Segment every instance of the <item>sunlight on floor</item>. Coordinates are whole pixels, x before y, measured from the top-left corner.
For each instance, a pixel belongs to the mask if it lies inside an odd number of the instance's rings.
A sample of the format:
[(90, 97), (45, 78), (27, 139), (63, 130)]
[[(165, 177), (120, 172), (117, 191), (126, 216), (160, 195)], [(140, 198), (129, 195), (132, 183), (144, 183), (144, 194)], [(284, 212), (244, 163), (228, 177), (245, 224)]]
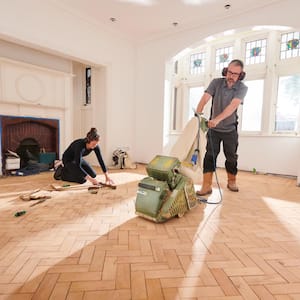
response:
[[(195, 280), (199, 281), (198, 286), (204, 285), (201, 277), (205, 276), (207, 267), (204, 264), (205, 259), (209, 253), (209, 249), (215, 237), (215, 228), (218, 228), (219, 221), (219, 217), (221, 210), (221, 205), (209, 204), (199, 204), (201, 205), (205, 205), (202, 218), (192, 240), (192, 254), (189, 262), (185, 272), (185, 277), (183, 281), (182, 281), (178, 290), (180, 294), (176, 296), (176, 300), (182, 299), (184, 297), (193, 297), (197, 294), (195, 285)], [(208, 202), (218, 203), (220, 199), (219, 189), (213, 189), (213, 193), (207, 197)], [(195, 190), (199, 190), (200, 186), (195, 185)], [(188, 214), (186, 216), (188, 219)], [(199, 220), (201, 217), (199, 215)]]
[[(282, 199), (278, 199), (269, 197), (261, 197), (264, 202), (268, 207), (272, 213), (272, 215), (276, 216), (281, 223), (284, 227), (289, 233), (290, 234), (294, 236), (298, 239), (300, 238), (299, 216), (300, 214), (300, 203), (298, 202), (294, 202)], [(282, 235), (285, 235), (287, 233), (282, 232)], [(276, 235), (280, 234), (276, 231)]]
[[(118, 173), (112, 173), (109, 175), (111, 179), (115, 182), (116, 185), (124, 184), (135, 181), (138, 181), (145, 177), (145, 175), (138, 174), (134, 173), (125, 172), (122, 172)], [(97, 179), (102, 182), (105, 182), (105, 178), (104, 175), (97, 175)]]
[[(145, 175), (138, 174), (134, 173), (120, 172), (121, 173), (112, 173), (110, 174), (110, 178), (114, 181), (116, 185), (120, 185), (135, 181), (138, 181), (145, 177)], [(25, 189), (20, 191), (6, 192), (1, 192), (1, 189), (0, 192), (0, 196), (1, 200), (6, 201), (12, 201), (16, 199), (16, 197), (23, 195), (32, 193), (33, 191), (32, 189), (28, 189), (28, 187), (25, 182), (19, 183), (15, 182), (17, 183), (7, 184), (5, 185), (8, 186), (15, 186), (22, 185), (26, 188)], [(15, 206), (15, 203), (11, 203), (5, 202), (5, 207), (4, 205), (3, 207), (4, 203), (3, 201), (0, 208), (7, 208)], [(104, 175), (97, 175), (97, 179), (102, 182), (105, 182), (105, 178)], [(87, 182), (81, 185), (84, 189), (85, 185), (86, 187), (91, 186), (91, 182)], [(51, 190), (51, 195), (54, 196), (58, 195), (62, 192), (52, 191)], [(47, 191), (50, 189), (45, 187), (40, 187), (39, 189)], [(66, 182), (61, 181), (57, 181), (58, 185), (62, 185)], [(76, 191), (77, 194), (80, 191)], [(77, 184), (75, 183), (70, 183), (73, 184)], [(35, 189), (33, 190), (39, 190)]]
[[(18, 242), (18, 248), (26, 247), (26, 251), (35, 252), (35, 259), (43, 259), (44, 264), (37, 268), (26, 281), (24, 288), (35, 283), (46, 272), (55, 272), (64, 267), (76, 252), (81, 251), (88, 253), (93, 246), (93, 242), (102, 243), (102, 236), (109, 234), (115, 234), (114, 229), (137, 217), (135, 213), (135, 195), (132, 195), (133, 185), (137, 187), (138, 183), (145, 175), (133, 173), (119, 172), (121, 173), (111, 173), (110, 176), (117, 185), (117, 190), (110, 190), (106, 188), (100, 189), (97, 195), (88, 195), (87, 207), (79, 201), (87, 195), (87, 191), (84, 187), (91, 184), (83, 184), (83, 189), (77, 190), (55, 191), (51, 192), (58, 208), (60, 202), (64, 203), (63, 211), (53, 211), (53, 216), (50, 212), (49, 218), (43, 214), (40, 221), (51, 223), (56, 214), (63, 217), (59, 223), (53, 223), (53, 227), (32, 231), (29, 236), (16, 236), (14, 240)], [(176, 298), (191, 297), (198, 293), (195, 289), (195, 280), (199, 281), (197, 287), (204, 285), (207, 267), (204, 263), (206, 257), (210, 254), (209, 249), (214, 239), (219, 222), (219, 217), (221, 205), (208, 204), (200, 203), (204, 210), (200, 210), (198, 227), (191, 231), (184, 229), (190, 240), (190, 249), (187, 250), (186, 245), (178, 245), (178, 251), (184, 253), (189, 250), (190, 256), (183, 255), (182, 262), (185, 266), (185, 276), (180, 285)], [(47, 202), (38, 206), (41, 211), (32, 210), (32, 214), (25, 215), (35, 223), (35, 218), (39, 219), (39, 213), (43, 213), (44, 205), (49, 205), (50, 209), (54, 207), (51, 202)], [(220, 201), (219, 189), (214, 189), (212, 194), (207, 198), (209, 202), (216, 203)], [(97, 178), (100, 182), (105, 180), (104, 175), (98, 175)], [(67, 201), (73, 201), (72, 207), (65, 205)], [(25, 201), (20, 201), (20, 205), (29, 205)], [(16, 206), (16, 201), (10, 205)], [(184, 218), (189, 218), (188, 212)], [(90, 207), (97, 207), (92, 211)], [(196, 191), (200, 186), (195, 186)], [(72, 232), (78, 234), (73, 236)], [(7, 205), (10, 201), (5, 201)]]
[[(135, 183), (137, 187), (138, 181), (146, 176), (134, 173), (119, 172), (121, 173), (111, 173), (110, 176), (114, 181), (117, 186), (117, 190), (110, 190), (106, 188), (100, 189), (97, 196), (95, 194), (95, 200), (99, 201), (99, 209), (89, 212), (85, 215), (84, 207), (80, 208), (84, 210), (78, 218), (72, 211), (76, 210), (77, 201), (70, 211), (75, 217), (71, 219), (62, 220), (62, 222), (53, 226), (49, 229), (34, 231), (29, 236), (15, 237), (19, 242), (19, 246), (25, 247), (33, 251), (37, 251), (36, 256), (39, 257), (39, 251), (44, 258), (46, 251), (48, 254), (47, 267), (37, 269), (34, 275), (29, 280), (43, 273), (49, 269), (61, 263), (64, 259), (68, 259), (74, 253), (83, 249), (91, 243), (97, 240), (117, 227), (135, 217), (135, 196), (129, 195), (126, 191), (126, 184)], [(36, 218), (39, 218), (35, 210), (28, 205), (37, 201), (28, 201), (16, 200), (20, 195), (32, 192), (32, 190), (23, 189), (23, 191), (7, 193), (0, 193), (0, 198), (6, 201), (2, 201), (2, 208), (8, 209), (19, 205), (19, 209), (26, 209), (27, 213), (24, 217), (31, 218), (34, 223)], [(83, 198), (87, 195), (87, 190), (83, 186), (90, 186), (89, 182), (82, 185), (83, 189), (77, 190), (53, 191), (49, 192), (53, 200), (60, 202), (73, 201)], [(65, 237), (65, 232), (73, 232), (71, 231), (81, 232), (84, 241), (74, 243), (72, 235)], [(90, 214), (94, 215), (99, 215), (99, 222), (90, 223), (92, 219)], [(54, 239), (59, 246), (66, 237), (64, 244), (59, 250), (53, 243)], [(39, 206), (42, 210), (44, 205), (51, 205), (51, 198)], [(105, 181), (104, 175), (98, 175), (97, 178), (101, 181)], [(52, 251), (56, 252), (59, 251), (59, 257), (53, 257)], [(93, 200), (93, 195), (89, 195), (89, 201)], [(61, 212), (66, 214), (68, 207)], [(45, 215), (45, 222), (47, 222), (47, 216)], [(51, 221), (51, 215), (49, 220)], [(63, 184), (63, 182), (58, 183)]]

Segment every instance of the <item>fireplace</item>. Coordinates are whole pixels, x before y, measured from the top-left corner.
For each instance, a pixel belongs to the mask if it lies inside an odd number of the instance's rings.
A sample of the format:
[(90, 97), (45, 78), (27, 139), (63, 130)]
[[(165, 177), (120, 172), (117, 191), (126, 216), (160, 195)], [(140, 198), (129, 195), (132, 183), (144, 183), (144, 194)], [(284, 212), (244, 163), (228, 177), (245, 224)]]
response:
[(54, 119), (36, 118), (28, 117), (0, 116), (1, 134), (2, 164), (4, 169), (5, 165), (4, 161), (8, 150), (15, 152), (21, 157), (21, 168), (32, 156), (39, 160), (39, 153), (43, 153), (45, 158), (45, 153), (55, 154), (55, 158), (58, 159), (59, 147), (59, 121)]
[(20, 167), (23, 168), (27, 166), (30, 161), (39, 161), (39, 153), (41, 153), (41, 148), (39, 144), (35, 139), (31, 138), (24, 138), (20, 143), (16, 151), (20, 158)]

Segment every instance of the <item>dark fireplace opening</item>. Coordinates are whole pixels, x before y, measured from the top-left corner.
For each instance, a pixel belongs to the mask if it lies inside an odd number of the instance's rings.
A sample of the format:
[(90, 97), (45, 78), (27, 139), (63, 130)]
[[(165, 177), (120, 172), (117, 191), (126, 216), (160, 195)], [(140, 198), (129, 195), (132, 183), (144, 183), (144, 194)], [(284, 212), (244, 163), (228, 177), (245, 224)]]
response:
[(39, 158), (40, 148), (39, 143), (33, 138), (25, 138), (25, 139), (21, 141), (16, 151), (20, 158), (20, 167), (23, 168), (34, 162), (34, 163), (39, 162)]

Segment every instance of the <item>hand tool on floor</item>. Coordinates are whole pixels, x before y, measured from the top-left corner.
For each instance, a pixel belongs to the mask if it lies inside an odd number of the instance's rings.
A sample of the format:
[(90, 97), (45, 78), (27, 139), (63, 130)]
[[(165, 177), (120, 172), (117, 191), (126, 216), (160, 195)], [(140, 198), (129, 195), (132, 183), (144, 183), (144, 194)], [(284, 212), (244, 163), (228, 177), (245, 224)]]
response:
[(108, 184), (101, 182), (99, 182), (99, 185), (102, 187), (107, 187), (112, 189), (116, 189), (118, 187), (116, 185)]
[(116, 189), (116, 185), (112, 185), (101, 182), (99, 182), (98, 185), (90, 185), (78, 184), (74, 185), (68, 184), (61, 185), (55, 184), (51, 184), (52, 188), (57, 191), (72, 190), (80, 190), (92, 188), (93, 189), (98, 189), (103, 187), (107, 187), (111, 189)]
[(61, 185), (55, 184), (51, 184), (51, 186), (54, 190), (58, 191), (73, 190), (82, 190), (86, 189), (90, 187), (90, 185), (74, 184), (76, 185), (66, 184)]

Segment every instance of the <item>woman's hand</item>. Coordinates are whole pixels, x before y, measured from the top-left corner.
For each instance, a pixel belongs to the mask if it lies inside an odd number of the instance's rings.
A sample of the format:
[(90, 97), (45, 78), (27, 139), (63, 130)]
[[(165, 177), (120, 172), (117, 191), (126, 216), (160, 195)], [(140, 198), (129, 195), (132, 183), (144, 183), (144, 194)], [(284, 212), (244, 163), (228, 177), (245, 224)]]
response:
[(93, 177), (91, 181), (93, 185), (99, 185), (99, 182), (94, 178)]
[(105, 183), (109, 185), (115, 185), (114, 181), (109, 177), (108, 173), (105, 173)]
[(94, 185), (99, 185), (98, 180), (97, 182), (96, 178), (92, 178), (92, 177), (88, 175), (84, 178), (89, 181)]

